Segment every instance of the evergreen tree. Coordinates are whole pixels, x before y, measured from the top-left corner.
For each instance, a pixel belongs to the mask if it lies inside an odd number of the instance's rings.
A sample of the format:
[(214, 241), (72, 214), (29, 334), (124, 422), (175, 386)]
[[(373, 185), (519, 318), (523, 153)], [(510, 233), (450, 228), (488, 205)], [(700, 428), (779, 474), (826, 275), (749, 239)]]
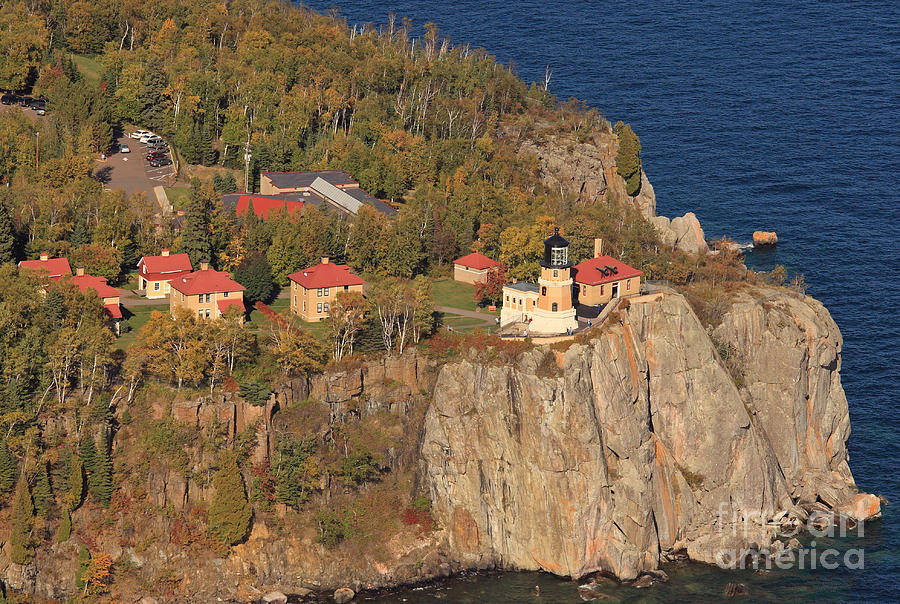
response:
[(46, 519), (49, 515), (53, 501), (53, 497), (47, 465), (46, 461), (40, 461), (33, 492), (33, 498), (36, 511), (39, 516)]
[(113, 466), (109, 449), (108, 440), (108, 432), (104, 429), (101, 439), (100, 445), (97, 449), (97, 470), (92, 474), (93, 480), (89, 480), (90, 495), (105, 506), (109, 505), (114, 486), (113, 479)]
[(65, 294), (58, 288), (54, 287), (50, 288), (43, 300), (42, 307), (42, 312), (51, 322), (59, 323), (64, 319), (67, 314), (67, 308)]
[(0, 264), (14, 261), (15, 235), (12, 221), (5, 207), (0, 206)]
[(241, 541), (249, 531), (252, 514), (251, 508), (246, 495), (242, 478), (235, 456), (232, 452), (227, 451), (222, 454), (221, 467), (214, 476), (213, 483), (215, 491), (208, 515), (209, 531), (216, 538), (229, 545), (233, 545)]
[(76, 248), (91, 243), (92, 237), (86, 221), (83, 216), (77, 217), (71, 234), (69, 240), (73, 248)]
[(614, 127), (619, 140), (616, 162), (617, 172), (626, 180), (626, 191), (629, 196), (634, 196), (639, 192), (641, 184), (641, 146), (640, 141), (629, 124), (625, 124), (620, 121)]
[(9, 542), (11, 548), (10, 555), (11, 561), (17, 564), (27, 564), (34, 556), (35, 539), (32, 534), (34, 510), (31, 494), (24, 474), (19, 477), (10, 515), (11, 532)]
[(18, 467), (15, 459), (10, 452), (5, 439), (0, 441), (0, 494), (5, 494), (10, 492), (15, 485), (18, 474)]
[(71, 535), (72, 528), (71, 513), (67, 508), (62, 511), (59, 528), (58, 529), (56, 538), (58, 543), (62, 543), (68, 540)]
[(247, 288), (243, 295), (247, 305), (251, 307), (259, 300), (269, 305), (277, 292), (277, 288), (274, 282), (270, 265), (264, 256), (260, 254), (255, 254), (243, 262), (237, 269), (234, 276), (236, 281)]
[(181, 250), (189, 255), (192, 265), (196, 267), (203, 260), (211, 261), (211, 250), (210, 214), (213, 208), (212, 201), (215, 197), (211, 184), (201, 185), (199, 179), (194, 178), (191, 184), (190, 200), (182, 233)]
[(87, 434), (87, 429), (85, 429), (79, 449), (79, 456), (89, 486), (92, 482), (92, 476), (98, 471), (98, 455), (96, 445), (92, 437)]
[(78, 562), (79, 567), (75, 577), (75, 582), (77, 590), (84, 590), (86, 583), (86, 578), (85, 576), (90, 566), (90, 561), (91, 557), (88, 548), (84, 545), (79, 549)]

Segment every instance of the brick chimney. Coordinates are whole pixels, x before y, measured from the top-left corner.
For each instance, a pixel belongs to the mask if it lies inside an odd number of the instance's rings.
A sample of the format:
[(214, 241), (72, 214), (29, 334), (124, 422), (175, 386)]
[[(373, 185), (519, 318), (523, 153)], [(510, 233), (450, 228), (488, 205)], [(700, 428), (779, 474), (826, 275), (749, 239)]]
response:
[(76, 276), (84, 276), (85, 272), (85, 271), (84, 267), (80, 266), (76, 267)]
[(208, 261), (204, 260), (201, 260), (200, 265), (200, 270), (204, 271), (209, 270), (209, 265)]
[(163, 257), (167, 257), (170, 255), (170, 251), (168, 249), (164, 248), (161, 251), (161, 256)]
[(322, 256), (321, 259), (321, 264), (328, 264), (329, 262), (329, 256)]
[(594, 257), (597, 258), (602, 256), (602, 248), (603, 240), (600, 238), (594, 238)]
[(42, 252), (40, 255), (40, 259), (41, 261), (45, 261), (49, 260), (49, 254), (46, 252)]

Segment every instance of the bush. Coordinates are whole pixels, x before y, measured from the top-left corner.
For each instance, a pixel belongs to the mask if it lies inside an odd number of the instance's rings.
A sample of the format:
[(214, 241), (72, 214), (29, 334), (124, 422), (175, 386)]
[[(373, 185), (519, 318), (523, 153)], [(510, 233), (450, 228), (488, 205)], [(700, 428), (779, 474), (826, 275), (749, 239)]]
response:
[(228, 545), (238, 544), (249, 532), (252, 515), (252, 509), (247, 499), (241, 474), (233, 453), (227, 450), (222, 456), (222, 463), (213, 480), (215, 492), (209, 511), (209, 532), (218, 540)]
[(630, 196), (634, 196), (639, 192), (641, 185), (641, 143), (629, 124), (625, 124), (620, 121), (615, 125), (615, 131), (619, 139), (616, 163), (617, 172), (626, 180), (626, 193)]
[(319, 542), (329, 547), (333, 547), (345, 539), (350, 536), (350, 526), (348, 521), (344, 519), (335, 512), (331, 510), (321, 510), (316, 515), (316, 523), (319, 535)]
[(345, 483), (359, 485), (372, 479), (379, 473), (380, 469), (371, 453), (366, 451), (342, 458), (335, 473), (339, 476), (344, 479)]

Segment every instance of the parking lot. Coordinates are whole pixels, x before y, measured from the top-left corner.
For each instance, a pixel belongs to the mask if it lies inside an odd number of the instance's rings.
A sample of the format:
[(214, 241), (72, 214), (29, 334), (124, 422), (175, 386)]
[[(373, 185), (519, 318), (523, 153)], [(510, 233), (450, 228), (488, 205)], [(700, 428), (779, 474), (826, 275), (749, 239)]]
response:
[[(123, 133), (118, 139), (115, 151), (107, 156), (106, 160), (98, 159), (94, 174), (109, 189), (123, 189), (128, 197), (136, 192), (143, 192), (148, 199), (156, 200), (154, 188), (160, 186), (168, 186), (174, 183), (175, 177), (174, 164), (158, 167), (152, 167), (146, 159), (147, 148), (137, 140), (132, 139)], [(117, 150), (121, 144), (126, 144), (130, 149), (130, 153), (122, 153)]]

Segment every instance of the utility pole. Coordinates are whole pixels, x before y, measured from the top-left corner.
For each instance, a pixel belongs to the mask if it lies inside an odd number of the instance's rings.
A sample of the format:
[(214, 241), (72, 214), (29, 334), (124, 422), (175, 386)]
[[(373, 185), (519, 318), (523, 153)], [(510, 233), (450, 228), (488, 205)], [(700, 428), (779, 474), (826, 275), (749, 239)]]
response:
[(39, 136), (40, 132), (36, 130), (36, 172), (39, 172)]
[(249, 129), (248, 134), (247, 140), (245, 144), (244, 157), (245, 165), (245, 169), (244, 192), (251, 192), (249, 189), (249, 165), (251, 157), (250, 148), (250, 142)]

